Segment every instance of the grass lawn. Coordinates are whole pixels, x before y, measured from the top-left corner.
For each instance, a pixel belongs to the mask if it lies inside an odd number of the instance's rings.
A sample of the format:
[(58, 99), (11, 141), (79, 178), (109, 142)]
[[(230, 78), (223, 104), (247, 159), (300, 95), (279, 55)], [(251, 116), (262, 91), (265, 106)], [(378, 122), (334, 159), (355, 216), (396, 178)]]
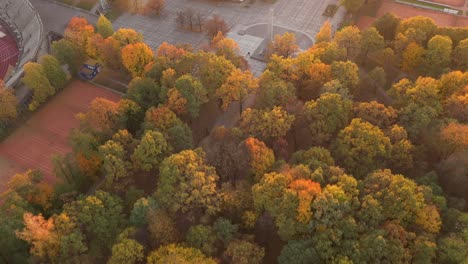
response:
[[(441, 11), (445, 11), (443, 10), (448, 7), (444, 6), (434, 3), (423, 2), (416, 0), (400, 0), (401, 2), (405, 2), (413, 4), (422, 5), (420, 6), (425, 6), (436, 9)], [(462, 11), (458, 10), (458, 14), (460, 14), (460, 12)]]

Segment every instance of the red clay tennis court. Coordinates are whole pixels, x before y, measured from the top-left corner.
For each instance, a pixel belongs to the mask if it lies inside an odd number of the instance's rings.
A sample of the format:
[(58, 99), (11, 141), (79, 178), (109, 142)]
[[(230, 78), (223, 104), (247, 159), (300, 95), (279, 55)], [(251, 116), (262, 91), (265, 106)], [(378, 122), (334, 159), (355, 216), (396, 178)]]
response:
[[(392, 13), (401, 18), (407, 18), (417, 16), (425, 16), (434, 19), (437, 25), (442, 26), (450, 26), (463, 27), (468, 26), (468, 18), (460, 17), (446, 13), (425, 9), (413, 7), (408, 5), (402, 4), (392, 1), (383, 1), (379, 9), (375, 18), (371, 17), (363, 16), (359, 18), (357, 25), (360, 29), (364, 29), (371, 25), (377, 18), (382, 16), (386, 13)], [(444, 2), (449, 2), (448, 0)], [(452, 2), (456, 2), (455, 0)]]
[(120, 100), (120, 95), (114, 92), (80, 81), (75, 81), (48, 102), (41, 108), (29, 119), (0, 144), (0, 192), (5, 189), (5, 185), (8, 181), (15, 173), (37, 168), (44, 172), (45, 178), (48, 182), (52, 182), (56, 179), (53, 174), (53, 167), (51, 159), (54, 154), (64, 154), (72, 150), (68, 140), (71, 129), (78, 127), (79, 123), (74, 116), (78, 113), (86, 111), (93, 99), (97, 97), (102, 97), (114, 101)]

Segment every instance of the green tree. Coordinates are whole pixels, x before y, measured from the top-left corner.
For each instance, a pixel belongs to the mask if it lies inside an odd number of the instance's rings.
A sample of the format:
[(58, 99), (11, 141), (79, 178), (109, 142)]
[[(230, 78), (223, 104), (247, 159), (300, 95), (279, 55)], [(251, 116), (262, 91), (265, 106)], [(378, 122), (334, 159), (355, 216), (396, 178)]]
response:
[(387, 83), (385, 70), (382, 67), (378, 66), (373, 69), (373, 70), (369, 72), (369, 78), (374, 87), (379, 88), (385, 88), (385, 84)]
[(282, 248), (281, 254), (278, 258), (278, 264), (297, 264), (316, 263), (320, 263), (321, 261), (316, 252), (310, 240), (291, 240)]
[(276, 106), (280, 106), (285, 107), (289, 103), (296, 101), (296, 90), (292, 83), (288, 83), (278, 78), (272, 73), (267, 70), (262, 75), (260, 78), (258, 95), (257, 98), (257, 104), (262, 108), (271, 108)]
[(127, 98), (135, 102), (144, 110), (148, 109), (153, 106), (157, 106), (159, 104), (164, 102), (164, 97), (160, 95), (162, 95), (162, 91), (159, 85), (153, 80), (149, 78), (144, 77), (144, 78), (138, 77), (131, 80), (127, 92)]
[(351, 90), (352, 91), (359, 83), (359, 70), (358, 66), (354, 63), (350, 61), (345, 61), (347, 62), (338, 61), (340, 62), (333, 62), (332, 67), (332, 78), (338, 80), (345, 87)]
[[(365, 40), (369, 42), (365, 44), (361, 44), (362, 40), (361, 33), (359, 29), (355, 26), (349, 26), (342, 29), (336, 33), (334, 37), (334, 41), (338, 44), (339, 47), (346, 49), (347, 53), (346, 60), (353, 60), (360, 54), (361, 50), (361, 46), (365, 46), (366, 48), (370, 48), (367, 45), (372, 42), (370, 40)], [(373, 43), (376, 40), (372, 39)], [(357, 1), (363, 1), (359, 0)]]
[(364, 0), (340, 0), (340, 4), (344, 6), (348, 12), (352, 13), (356, 13), (361, 7), (364, 3)]
[(216, 239), (216, 234), (211, 226), (203, 225), (197, 225), (191, 227), (188, 231), (186, 237), (186, 241), (190, 247), (196, 248), (200, 250), (205, 254), (209, 256), (216, 253), (215, 243)]
[(465, 40), (460, 41), (456, 47), (455, 48), (452, 54), (453, 60), (456, 66), (459, 69), (463, 71), (467, 71), (468, 69), (468, 39), (463, 39)]
[(199, 113), (200, 106), (205, 103), (208, 102), (207, 91), (203, 86), (200, 81), (194, 78), (190, 75), (184, 75), (176, 80), (175, 87), (180, 93), (187, 101), (187, 110), (191, 117), (197, 117)]
[[(431, 122), (441, 114), (442, 108), (439, 97), (438, 92), (437, 80), (429, 77), (419, 77), (415, 84), (406, 88), (402, 91), (403, 95), (402, 94), (403, 107), (399, 111), (399, 124), (403, 126), (408, 132), (411, 139), (415, 139), (419, 137), (420, 133), (425, 130), (429, 126)], [(398, 86), (394, 85), (391, 89), (391, 93), (397, 93)]]
[(144, 257), (143, 246), (136, 241), (132, 239), (125, 239), (119, 243), (112, 246), (112, 254), (107, 264), (117, 264), (124, 263), (133, 264), (140, 263)]
[(224, 254), (231, 259), (232, 263), (245, 264), (258, 264), (262, 263), (265, 254), (265, 250), (261, 247), (254, 243), (246, 240), (233, 240), (229, 245), (226, 250)]
[(294, 116), (289, 114), (280, 107), (275, 107), (271, 110), (260, 110), (248, 108), (242, 113), (240, 127), (245, 134), (258, 138), (262, 140), (268, 140), (272, 138), (278, 138), (284, 136), (289, 130), (294, 120)]
[(157, 208), (157, 203), (155, 199), (151, 197), (147, 197), (149, 198), (141, 198), (136, 201), (133, 206), (129, 219), (130, 223), (136, 226), (143, 226), (147, 224), (148, 220), (148, 216), (151, 211), (155, 211)]
[(436, 35), (430, 39), (427, 45), (427, 50), (425, 58), (425, 70), (429, 75), (434, 76), (438, 76), (445, 71), (450, 66), (452, 53), (452, 41), (449, 37), (445, 36)]
[[(317, 253), (323, 262), (330, 262), (342, 258), (347, 258), (355, 253), (355, 249), (357, 246), (356, 236), (357, 238), (358, 225), (353, 215), (354, 207), (359, 204), (356, 201), (356, 193), (358, 193), (356, 180), (352, 177), (344, 175), (339, 177), (338, 183), (333, 185), (327, 185), (322, 192), (313, 202), (310, 210), (314, 212), (309, 227), (312, 234), (311, 239)], [(344, 263), (350, 263), (349, 261)]]
[(41, 65), (43, 66), (44, 72), (51, 85), (57, 90), (64, 88), (68, 81), (68, 77), (59, 64), (59, 62), (56, 58), (51, 55), (43, 55), (39, 60)]
[(320, 95), (327, 93), (334, 94), (338, 94), (344, 99), (351, 100), (354, 98), (353, 97), (350, 93), (349, 89), (345, 87), (337, 80), (333, 80), (324, 84), (320, 91)]
[(338, 94), (329, 94), (327, 93), (322, 95), (315, 101), (306, 102), (302, 113), (305, 119), (308, 124), (308, 128), (313, 136), (313, 142), (317, 144), (323, 144), (329, 142), (336, 133), (347, 125), (351, 118), (352, 101), (343, 98)]
[(384, 38), (380, 35), (378, 30), (374, 27), (370, 27), (362, 32), (361, 45), (361, 52), (363, 53), (364, 59), (365, 60), (369, 52), (376, 52), (381, 50), (386, 47), (385, 46)]
[(123, 212), (123, 208), (121, 199), (108, 193), (100, 191), (97, 191), (93, 196), (81, 197), (77, 200), (64, 205), (64, 213), (71, 218), (76, 219), (78, 227), (85, 233), (90, 243), (90, 245), (96, 249), (101, 249), (110, 248), (114, 241), (117, 235), (123, 227), (125, 218)]
[[(196, 55), (197, 61), (197, 65), (191, 69), (190, 73), (195, 77), (199, 79), (202, 85), (207, 92), (210, 99), (215, 98), (216, 94), (215, 93), (221, 86), (227, 82), (227, 80), (235, 69), (236, 68), (229, 60), (222, 56), (218, 56), (212, 53), (200, 52)], [(179, 73), (179, 72), (176, 68), (176, 72)], [(181, 60), (180, 63), (184, 63)]]
[(158, 181), (158, 186), (155, 194), (158, 201), (162, 206), (169, 209), (169, 211), (174, 213), (179, 211), (183, 213), (199, 211), (212, 215), (219, 210), (220, 195), (217, 191), (217, 187), (218, 175), (213, 167), (206, 165), (205, 160), (205, 153), (200, 149), (194, 150), (185, 150), (179, 153), (171, 155), (163, 161), (160, 167), (160, 175)]
[(2, 223), (0, 226), (0, 258), (3, 262), (10, 263), (26, 263), (30, 257), (29, 246), (24, 240), (17, 238), (16, 234), (16, 230), (20, 230), (24, 228), (23, 215), (29, 211), (30, 212), (35, 209), (24, 199), (15, 192), (6, 192), (1, 194), (3, 202), (0, 206), (0, 220)]
[(316, 45), (317, 46), (317, 50), (316, 55), (322, 62), (326, 64), (330, 64), (334, 62), (335, 61), (345, 61), (347, 56), (347, 50), (339, 45), (334, 41), (333, 41), (329, 43), (324, 43)]
[(43, 103), (47, 100), (47, 98), (55, 93), (54, 89), (47, 78), (46, 74), (45, 74), (43, 66), (37, 63), (29, 62), (24, 65), (24, 76), (22, 80), (26, 86), (32, 90), (33, 94), (33, 98), (31, 102), (28, 107), (32, 112), (36, 109)]
[(234, 224), (228, 219), (220, 217), (213, 224), (213, 229), (216, 233), (217, 238), (221, 241), (222, 241), (225, 247), (234, 239), (238, 231), (239, 227), (237, 224)]
[(173, 244), (169, 244), (171, 245), (164, 246), (150, 253), (147, 259), (147, 263), (150, 264), (166, 263), (167, 264), (188, 264), (192, 263), (205, 264), (217, 264), (214, 260), (205, 256), (200, 250), (188, 247), (184, 247)]
[(131, 157), (134, 166), (137, 169), (145, 171), (150, 171), (157, 168), (160, 163), (164, 157), (169, 151), (169, 147), (165, 139), (163, 134), (157, 131), (147, 131), (142, 138), (139, 145), (136, 147), (134, 152)]
[(381, 35), (383, 36), (386, 41), (389, 41), (394, 40), (397, 28), (401, 20), (401, 19), (391, 13), (385, 13), (384, 15), (379, 17), (376, 21), (373, 22), (372, 26), (376, 28), (380, 34)]
[(117, 110), (118, 114), (118, 122), (120, 127), (127, 130), (132, 134), (136, 134), (139, 129), (144, 116), (144, 112), (140, 105), (133, 101), (128, 99), (121, 99), (118, 106)]
[(320, 147), (313, 147), (307, 150), (302, 150), (294, 153), (291, 159), (291, 164), (301, 164), (305, 165), (310, 168), (311, 171), (315, 171), (317, 169), (321, 168), (325, 169), (331, 166), (334, 166), (335, 164), (334, 160), (330, 152), (326, 148)]
[(390, 141), (378, 127), (374, 126), (369, 123), (358, 118), (351, 120), (351, 124), (339, 132), (333, 147), (333, 153), (339, 164), (341, 164), (355, 176), (360, 178), (364, 177), (367, 173), (379, 168), (383, 168), (385, 166), (385, 162), (390, 153)]
[(106, 38), (112, 36), (114, 33), (114, 29), (111, 21), (101, 14), (98, 20), (96, 25), (97, 31), (103, 38)]
[(79, 68), (85, 59), (85, 52), (78, 47), (77, 44), (67, 39), (62, 39), (52, 43), (52, 52), (53, 56), (57, 58), (60, 64), (65, 64), (69, 66), (69, 69), (72, 75), (77, 75)]
[(129, 168), (130, 164), (126, 160), (126, 154), (123, 146), (119, 143), (110, 140), (100, 147), (99, 146), (99, 151), (101, 155), (102, 162), (102, 170), (105, 177), (104, 185), (106, 189), (115, 191), (120, 192), (125, 191), (132, 181), (131, 174), (128, 168)]
[(435, 215), (430, 221), (434, 221), (435, 229), (427, 229), (431, 225), (427, 225), (421, 221), (426, 217), (428, 212), (424, 210), (426, 206), (423, 190), (413, 181), (401, 175), (391, 173), (390, 170), (380, 170), (368, 175), (364, 180), (362, 187), (364, 191), (363, 195), (368, 195), (380, 203), (382, 207), (382, 212), (384, 219), (394, 219), (400, 222), (403, 226), (407, 226), (411, 224), (417, 224), (427, 231), (438, 233), (440, 226), (440, 218), (437, 211), (430, 213)]
[(178, 124), (172, 127), (167, 131), (168, 137), (168, 141), (169, 145), (173, 148), (174, 152), (179, 152), (183, 150), (192, 149), (194, 145), (192, 131), (188, 125), (184, 123), (182, 124)]

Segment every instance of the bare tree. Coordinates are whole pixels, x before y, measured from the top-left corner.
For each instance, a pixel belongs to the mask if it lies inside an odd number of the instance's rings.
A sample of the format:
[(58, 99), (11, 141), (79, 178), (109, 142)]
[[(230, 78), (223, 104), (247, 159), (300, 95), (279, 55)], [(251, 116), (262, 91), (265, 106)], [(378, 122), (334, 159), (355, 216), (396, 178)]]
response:
[(186, 20), (185, 13), (184, 11), (178, 11), (176, 14), (176, 21), (179, 25), (180, 28), (184, 28)]
[(190, 31), (193, 31), (194, 17), (194, 13), (193, 9), (190, 8), (185, 11), (185, 16), (186, 20), (188, 23), (190, 27)]
[(195, 21), (199, 28), (199, 31), (202, 32), (202, 30), (204, 19), (204, 15), (199, 12), (198, 11), (195, 15)]
[(157, 15), (159, 15), (164, 8), (165, 6), (165, 0), (149, 0), (146, 4), (144, 10), (145, 8), (144, 13), (147, 14), (154, 13)]
[(217, 35), (219, 31), (220, 32), (224, 35), (229, 31), (229, 29), (226, 23), (222, 18), (217, 15), (214, 15), (211, 19), (207, 20), (205, 24), (205, 29), (208, 36), (211, 39)]

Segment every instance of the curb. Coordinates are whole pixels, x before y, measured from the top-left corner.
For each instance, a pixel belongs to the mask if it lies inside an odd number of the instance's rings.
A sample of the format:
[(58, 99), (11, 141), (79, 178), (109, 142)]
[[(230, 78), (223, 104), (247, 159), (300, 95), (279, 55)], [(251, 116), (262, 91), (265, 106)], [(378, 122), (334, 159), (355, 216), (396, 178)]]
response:
[(73, 6), (69, 5), (66, 4), (58, 1), (52, 0), (44, 0), (51, 3), (72, 9), (89, 14), (90, 15), (97, 17), (99, 17), (98, 15), (94, 14), (91, 12), (87, 10)]
[(126, 94), (118, 91), (116, 91), (116, 90), (105, 86), (92, 81), (87, 81), (87, 82), (99, 87), (115, 93), (120, 95), (123, 96)]

